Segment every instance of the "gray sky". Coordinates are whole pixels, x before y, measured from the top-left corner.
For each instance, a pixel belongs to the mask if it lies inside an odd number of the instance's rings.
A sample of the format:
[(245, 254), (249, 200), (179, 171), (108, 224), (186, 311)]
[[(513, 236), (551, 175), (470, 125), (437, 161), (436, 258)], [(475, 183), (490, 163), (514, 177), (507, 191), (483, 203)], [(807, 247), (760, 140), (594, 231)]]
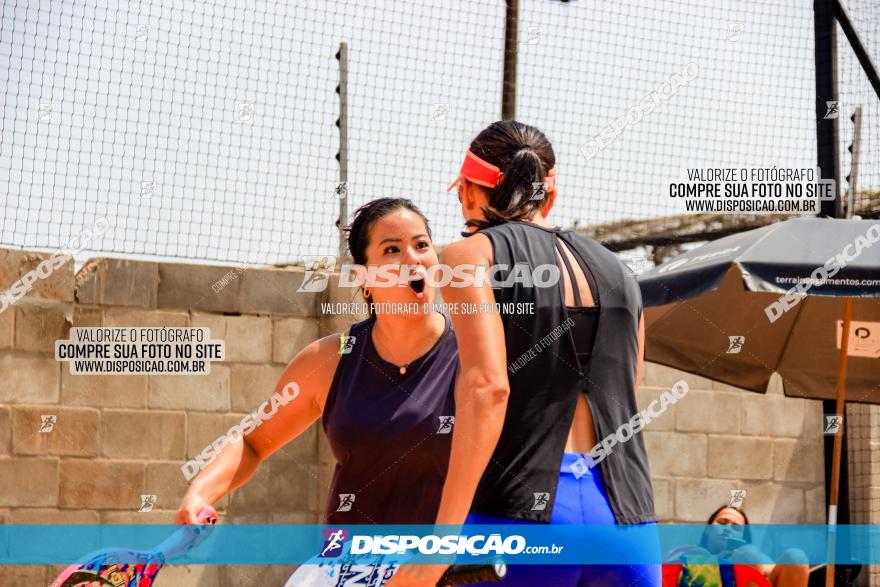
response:
[[(429, 0), (416, 3), (367, 1), (251, 2), (112, 2), (96, 7), (69, 0), (5, 2), (0, 33), (0, 75), (8, 82), (0, 96), (3, 118), (0, 130), (0, 243), (36, 248), (61, 246), (105, 215), (113, 226), (90, 249), (170, 257), (265, 263), (283, 262), (336, 251), (337, 111), (337, 50), (340, 40), (349, 43), (349, 208), (379, 196), (407, 196), (431, 218), (437, 243), (450, 242), (461, 229), (457, 198), (446, 192), (472, 136), (500, 115), (504, 2), (498, 1)], [(803, 167), (815, 165), (815, 145), (812, 1), (694, 2), (658, 0), (610, 3), (521, 0), (518, 118), (542, 128), (553, 141), (559, 162), (560, 201), (551, 219), (564, 226), (680, 213), (666, 195), (668, 183), (695, 166)], [(590, 161), (578, 149), (688, 63), (695, 64), (699, 74), (670, 99), (625, 130)], [(866, 101), (868, 130), (878, 128), (878, 104), (850, 55), (841, 52), (841, 135), (848, 138), (850, 105)], [(880, 150), (875, 133), (867, 132), (860, 186), (877, 186)], [(872, 48), (878, 46), (878, 11), (865, 2), (848, 3)], [(850, 164), (842, 146), (841, 168)]]

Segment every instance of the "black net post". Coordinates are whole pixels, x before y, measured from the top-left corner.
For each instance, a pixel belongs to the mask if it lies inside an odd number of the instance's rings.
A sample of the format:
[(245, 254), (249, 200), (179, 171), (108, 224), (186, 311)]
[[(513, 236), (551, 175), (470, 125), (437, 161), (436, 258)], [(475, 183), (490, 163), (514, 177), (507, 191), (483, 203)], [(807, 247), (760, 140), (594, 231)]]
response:
[(501, 116), (502, 120), (514, 119), (516, 115), (517, 62), (518, 54), (518, 34), (519, 0), (506, 0), (505, 35), (502, 91)]
[(836, 47), (836, 24), (834, 16), (834, 0), (814, 0), (815, 53), (817, 153), (817, 165), (821, 171), (822, 179), (833, 179), (836, 184), (834, 201), (821, 201), (821, 215), (836, 218), (842, 217), (843, 213), (841, 204), (839, 184), (838, 127), (838, 120), (840, 109), (837, 86)]

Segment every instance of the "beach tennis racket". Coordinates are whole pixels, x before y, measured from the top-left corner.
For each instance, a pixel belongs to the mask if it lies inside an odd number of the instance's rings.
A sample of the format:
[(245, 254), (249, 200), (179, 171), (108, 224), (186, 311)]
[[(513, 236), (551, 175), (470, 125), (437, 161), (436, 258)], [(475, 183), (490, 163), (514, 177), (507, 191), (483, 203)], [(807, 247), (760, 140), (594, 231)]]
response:
[[(385, 563), (380, 556), (371, 562), (361, 557), (361, 563), (357, 564), (347, 561), (344, 555), (329, 562), (325, 558), (320, 562), (303, 564), (288, 580), (284, 587), (383, 587), (391, 578), (399, 567), (399, 563)], [(492, 564), (464, 565), (451, 565), (438, 582), (438, 587), (445, 587), (486, 582), (498, 582), (506, 576), (506, 565), (500, 561), (496, 561)]]
[(217, 522), (217, 513), (212, 507), (204, 507), (198, 515), (198, 525), (189, 525), (182, 527), (157, 546), (149, 551), (135, 551), (123, 548), (110, 548), (95, 552), (85, 557), (86, 562), (73, 564), (68, 567), (51, 583), (49, 587), (151, 587), (159, 571), (165, 563), (176, 556), (189, 551), (204, 540), (211, 526)]

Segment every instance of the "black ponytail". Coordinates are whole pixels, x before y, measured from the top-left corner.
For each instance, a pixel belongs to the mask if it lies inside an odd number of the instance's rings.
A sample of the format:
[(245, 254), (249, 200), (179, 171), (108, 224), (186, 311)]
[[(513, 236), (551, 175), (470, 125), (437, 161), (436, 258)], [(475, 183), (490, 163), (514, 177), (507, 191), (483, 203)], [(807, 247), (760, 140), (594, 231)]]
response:
[(484, 188), (488, 196), (489, 206), (482, 209), (486, 220), (470, 220), (465, 224), (480, 228), (510, 221), (530, 218), (543, 207), (547, 195), (538, 191), (535, 185), (545, 181), (547, 172), (556, 165), (555, 153), (547, 137), (537, 128), (512, 120), (494, 122), (476, 136), (469, 149), (481, 159), (499, 167), (504, 175), (501, 183), (496, 188)]

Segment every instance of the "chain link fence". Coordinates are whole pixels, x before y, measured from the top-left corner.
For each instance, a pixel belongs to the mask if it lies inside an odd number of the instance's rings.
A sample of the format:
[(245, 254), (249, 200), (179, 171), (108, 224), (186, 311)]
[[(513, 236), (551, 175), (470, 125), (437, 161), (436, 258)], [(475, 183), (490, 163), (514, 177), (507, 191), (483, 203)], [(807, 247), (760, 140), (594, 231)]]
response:
[[(455, 240), (463, 227), (456, 196), (446, 192), (473, 135), (500, 116), (506, 3), (454, 0), (396, 3), (369, 1), (196, 3), (165, 0), (100, 4), (91, 0), (17, 1), (3, 4), (0, 28), (0, 74), (4, 79), (0, 141), (0, 244), (28, 248), (63, 248), (104, 217), (110, 227), (83, 245), (83, 255), (96, 253), (241, 263), (293, 264), (308, 255), (334, 255), (338, 249), (339, 193), (347, 196), (349, 216), (362, 203), (380, 196), (408, 196), (431, 218), (437, 245)], [(718, 3), (646, 0), (621, 4), (520, 0), (517, 51), (517, 118), (542, 128), (553, 141), (559, 162), (559, 199), (550, 219), (563, 226), (607, 227), (599, 236), (616, 232), (647, 234), (681, 212), (669, 196), (669, 185), (695, 167), (814, 167), (816, 159), (812, 5), (803, 1)], [(878, 105), (859, 70), (847, 60), (841, 34), (841, 100), (848, 115), (852, 105), (864, 104), (858, 202), (878, 186)], [(339, 43), (347, 43), (347, 186), (338, 190)], [(878, 8), (866, 1), (851, 10), (876, 51)], [(657, 88), (671, 80), (682, 80), (671, 93), (658, 96)], [(841, 137), (850, 139), (849, 127), (841, 124)]]

